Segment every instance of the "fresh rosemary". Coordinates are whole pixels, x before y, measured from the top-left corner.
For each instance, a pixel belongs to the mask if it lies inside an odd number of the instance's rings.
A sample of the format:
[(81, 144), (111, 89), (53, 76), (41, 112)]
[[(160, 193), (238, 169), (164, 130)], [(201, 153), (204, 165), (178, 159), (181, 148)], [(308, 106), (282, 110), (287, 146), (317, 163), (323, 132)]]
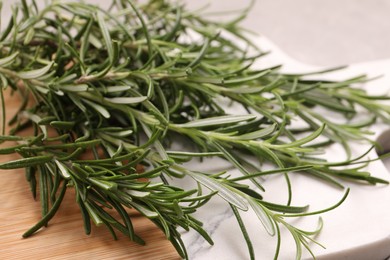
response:
[[(140, 3), (130, 0), (113, 0), (108, 10), (84, 2), (52, 1), (40, 9), (35, 1), (22, 0), (13, 6), (11, 19), (0, 35), (0, 68), (2, 112), (2, 133), (0, 141), (11, 143), (0, 149), (0, 154), (19, 154), (22, 159), (0, 163), (0, 170), (24, 168), (34, 197), (38, 189), (43, 218), (22, 236), (28, 237), (47, 224), (57, 211), (67, 189), (74, 189), (83, 220), (86, 234), (91, 233), (91, 223), (106, 226), (115, 238), (118, 230), (140, 245), (145, 242), (135, 233), (127, 208), (135, 209), (155, 223), (163, 232), (184, 259), (188, 256), (178, 228), (196, 231), (212, 244), (212, 239), (192, 215), (215, 195), (220, 196), (228, 203), (236, 217), (248, 246), (250, 257), (255, 258), (250, 239), (239, 213), (252, 207), (269, 234), (279, 237), (274, 258), (278, 257), (281, 240), (280, 229), (287, 228), (297, 243), (297, 258), (301, 257), (302, 247), (310, 252), (309, 243), (322, 226), (313, 232), (303, 231), (288, 223), (287, 218), (319, 214), (333, 209), (346, 199), (348, 192), (335, 206), (316, 212), (307, 212), (307, 207), (292, 206), (293, 189), (289, 177), (290, 172), (301, 172), (343, 188), (340, 179), (373, 184), (388, 182), (364, 172), (364, 155), (353, 158), (348, 143), (352, 140), (369, 140), (365, 128), (379, 119), (390, 123), (390, 108), (380, 103), (384, 96), (373, 97), (350, 85), (366, 82), (365, 76), (339, 82), (311, 80), (304, 75), (285, 75), (276, 67), (258, 70), (252, 64), (261, 62), (264, 53), (248, 38), (239, 24), (250, 8), (229, 22), (213, 22), (202, 17), (199, 12), (189, 11), (182, 5), (163, 0), (151, 0)], [(263, 176), (280, 173), (285, 177), (289, 195), (284, 205), (264, 200)], [(240, 173), (222, 172), (202, 172), (186, 167), (186, 162), (206, 157), (219, 157), (230, 163)], [(348, 158), (341, 162), (328, 162), (317, 156), (322, 148), (334, 143), (342, 144)], [(14, 117), (9, 119), (10, 133), (5, 133), (6, 124), (4, 90), (20, 97), (20, 107)], [(194, 182), (191, 189), (185, 189), (174, 181), (183, 177)], [(322, 114), (320, 109), (329, 111), (345, 121), (336, 121)], [(366, 115), (368, 119), (357, 124), (353, 121), (357, 113)], [(273, 170), (265, 170), (264, 165), (273, 165)], [(236, 114), (226, 111), (233, 106)]]

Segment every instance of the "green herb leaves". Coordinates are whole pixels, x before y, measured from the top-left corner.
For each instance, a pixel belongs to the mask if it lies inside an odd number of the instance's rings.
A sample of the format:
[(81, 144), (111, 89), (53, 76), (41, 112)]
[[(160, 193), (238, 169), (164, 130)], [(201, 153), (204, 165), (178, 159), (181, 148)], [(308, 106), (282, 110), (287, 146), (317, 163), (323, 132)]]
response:
[[(262, 61), (263, 53), (247, 38), (238, 25), (248, 10), (229, 23), (212, 22), (193, 12), (164, 0), (143, 2), (127, 1), (112, 1), (109, 10), (84, 2), (52, 2), (40, 10), (24, 1), (14, 9), (11, 21), (0, 35), (0, 95), (3, 116), (0, 142), (18, 142), (0, 149), (0, 154), (19, 154), (23, 159), (0, 163), (0, 170), (24, 168), (34, 197), (39, 189), (42, 206), (42, 220), (23, 235), (28, 237), (47, 224), (59, 207), (67, 189), (75, 189), (75, 202), (80, 208), (86, 234), (91, 232), (91, 223), (106, 226), (114, 237), (121, 232), (137, 243), (145, 243), (135, 232), (127, 207), (134, 209), (155, 223), (172, 243), (182, 258), (189, 258), (177, 227), (198, 232), (209, 244), (214, 242), (193, 214), (215, 196), (220, 196), (231, 208), (246, 240), (251, 259), (255, 257), (252, 243), (241, 216), (243, 211), (252, 209), (269, 235), (279, 237), (276, 252), (277, 258), (281, 236), (280, 228), (288, 229), (297, 243), (297, 258), (305, 247), (310, 252), (308, 242), (321, 228), (310, 233), (294, 227), (283, 218), (319, 214), (336, 208), (346, 197), (333, 207), (309, 213), (306, 206), (292, 206), (294, 189), (289, 176), (298, 171), (340, 187), (339, 178), (373, 184), (388, 183), (364, 171), (364, 158), (350, 159), (349, 140), (368, 140), (366, 128), (379, 119), (390, 123), (390, 108), (380, 102), (388, 97), (370, 95), (350, 85), (367, 80), (360, 76), (341, 82), (307, 80), (304, 75), (284, 75), (278, 71), (280, 66), (258, 70), (251, 65)], [(284, 176), (288, 194), (285, 205), (263, 200), (268, 184), (263, 177), (271, 174)], [(184, 163), (198, 159), (207, 161), (213, 156), (226, 162), (226, 168), (220, 172), (203, 172), (190, 169)], [(5, 109), (7, 105), (3, 90), (8, 86), (22, 98), (19, 106), (9, 123), (11, 130), (6, 134)], [(317, 156), (331, 143), (340, 143), (344, 148), (348, 158), (344, 161), (329, 163)], [(357, 124), (352, 124), (357, 117), (358, 110), (369, 116)], [(192, 188), (186, 190), (176, 182), (178, 178), (188, 181)], [(325, 116), (323, 109), (333, 112), (331, 116)]]
[(252, 115), (245, 115), (241, 116), (224, 116), (208, 118), (191, 121), (184, 124), (179, 125), (178, 127), (183, 128), (198, 128), (214, 126), (223, 126), (225, 125), (238, 123), (244, 121), (252, 120), (256, 118), (256, 116)]
[(51, 62), (43, 68), (29, 71), (25, 71), (19, 72), (17, 76), (21, 79), (27, 80), (30, 79), (37, 79), (47, 74), (54, 64), (53, 60), (52, 62)]
[(9, 169), (26, 168), (28, 167), (40, 165), (51, 161), (53, 158), (54, 157), (50, 155), (48, 156), (39, 156), (26, 158), (8, 162), (2, 163), (0, 163), (0, 169), (8, 170)]

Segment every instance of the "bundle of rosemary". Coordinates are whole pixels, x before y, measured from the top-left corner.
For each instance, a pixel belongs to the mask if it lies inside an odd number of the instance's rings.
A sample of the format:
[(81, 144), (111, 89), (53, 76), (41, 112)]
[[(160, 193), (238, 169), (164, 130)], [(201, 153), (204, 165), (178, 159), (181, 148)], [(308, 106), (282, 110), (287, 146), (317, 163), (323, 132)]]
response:
[[(379, 119), (390, 123), (390, 108), (379, 103), (384, 97), (367, 95), (364, 91), (350, 86), (367, 80), (362, 76), (340, 82), (308, 80), (304, 75), (285, 75), (275, 67), (259, 70), (252, 67), (253, 62), (261, 63), (262, 51), (248, 39), (239, 23), (245, 17), (247, 10), (231, 21), (222, 23), (206, 20), (197, 12), (187, 10), (181, 5), (162, 0), (151, 0), (141, 3), (131, 0), (114, 0), (108, 9), (82, 2), (53, 1), (40, 9), (35, 1), (22, 0), (12, 7), (12, 18), (0, 35), (0, 69), (2, 109), (2, 129), (1, 142), (11, 142), (0, 154), (19, 154), (22, 159), (0, 163), (0, 169), (24, 168), (34, 197), (38, 189), (43, 218), (22, 236), (28, 237), (47, 224), (57, 211), (67, 190), (74, 188), (87, 235), (91, 232), (91, 222), (106, 226), (115, 238), (115, 231), (121, 232), (137, 243), (145, 243), (134, 231), (127, 209), (135, 209), (155, 223), (172, 243), (181, 257), (189, 258), (178, 228), (195, 230), (211, 244), (212, 240), (193, 214), (214, 196), (222, 197), (232, 209), (247, 243), (250, 257), (254, 258), (252, 245), (239, 212), (252, 208), (269, 234), (279, 237), (274, 258), (278, 257), (281, 240), (280, 228), (288, 228), (296, 242), (298, 259), (303, 246), (310, 252), (309, 243), (318, 231), (307, 232), (290, 225), (286, 218), (318, 214), (333, 209), (345, 199), (348, 193), (333, 207), (314, 212), (307, 212), (307, 207), (293, 206), (289, 173), (299, 171), (342, 188), (339, 178), (372, 184), (387, 183), (366, 173), (360, 164), (364, 155), (352, 159), (348, 141), (353, 140), (368, 140), (364, 128)], [(289, 194), (284, 205), (264, 200), (263, 175), (283, 174)], [(240, 173), (235, 175), (230, 172), (202, 172), (188, 168), (185, 162), (215, 156), (224, 159)], [(333, 143), (342, 144), (348, 157), (343, 162), (328, 162), (316, 156), (322, 148)], [(6, 135), (6, 102), (3, 92), (6, 88), (21, 100), (17, 113), (7, 122), (12, 128)], [(174, 181), (185, 177), (195, 182), (191, 189), (185, 189)], [(358, 112), (369, 119), (351, 124)], [(330, 111), (332, 117), (323, 116), (322, 109)], [(231, 105), (237, 113), (226, 113)], [(345, 121), (332, 120), (334, 114)], [(358, 165), (347, 169), (341, 166)]]

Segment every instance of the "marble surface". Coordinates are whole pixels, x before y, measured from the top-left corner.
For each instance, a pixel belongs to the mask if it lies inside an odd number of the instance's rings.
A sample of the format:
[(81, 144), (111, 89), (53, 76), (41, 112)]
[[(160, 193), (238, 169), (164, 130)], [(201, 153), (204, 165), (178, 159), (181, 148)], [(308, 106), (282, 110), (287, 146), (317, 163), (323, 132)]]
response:
[[(359, 1), (349, 0), (254, 0), (254, 5), (248, 15), (247, 19), (242, 22), (243, 26), (270, 39), (295, 59), (308, 64), (332, 66), (390, 58), (390, 24), (387, 19), (390, 12), (390, 0)], [(184, 0), (193, 9), (210, 3), (210, 10), (215, 11), (235, 10), (248, 5), (251, 0), (196, 0)]]
[[(320, 215), (324, 222), (324, 227), (320, 235), (315, 239), (326, 248), (311, 244), (311, 248), (318, 259), (352, 259), (356, 260), (375, 259), (383, 259), (390, 255), (390, 223), (388, 219), (390, 212), (390, 186), (383, 185), (375, 186), (360, 185), (346, 182), (345, 186), (352, 189), (346, 201), (336, 210)], [(222, 199), (215, 199), (197, 214), (199, 219), (204, 221), (206, 231), (210, 233), (215, 242), (215, 246), (210, 246), (199, 236), (192, 232), (183, 233), (186, 243), (189, 247), (190, 258), (198, 260), (219, 259), (249, 259), (247, 249), (233, 213)], [(345, 191), (330, 186), (318, 181), (299, 174), (291, 174), (292, 184), (294, 192), (293, 199), (293, 205), (310, 205), (310, 210), (314, 211), (328, 207), (338, 202)], [(368, 92), (372, 94), (381, 94), (390, 92), (390, 59), (370, 62), (351, 65), (348, 69), (329, 74), (329, 79), (345, 79), (364, 73), (372, 77), (383, 75), (382, 78), (364, 85)], [(255, 252), (258, 259), (273, 259), (276, 243), (275, 237), (268, 236), (254, 212), (250, 211), (241, 213), (255, 248)], [(284, 71), (292, 73), (314, 71), (320, 68), (298, 62), (288, 56), (269, 40), (261, 37), (255, 40), (268, 50), (272, 50), (272, 54), (256, 66), (284, 63)], [(287, 195), (281, 187), (286, 186), (283, 176), (273, 176), (265, 180), (264, 184), (266, 191), (264, 195), (265, 199), (277, 203), (285, 203)], [(294, 259), (295, 251), (295, 245), (292, 238), (286, 230), (282, 228), (282, 243), (280, 255), (280, 259)], [(389, 180), (390, 174), (381, 160), (369, 165), (368, 170), (375, 176)], [(289, 222), (299, 227), (303, 227), (310, 230), (315, 229), (319, 216), (315, 216)], [(343, 151), (340, 147), (335, 145), (327, 149), (326, 158), (330, 161), (340, 161), (345, 156)], [(375, 133), (374, 140), (389, 128), (383, 124), (377, 124), (370, 129)], [(359, 143), (352, 145), (352, 150), (358, 155), (369, 149), (370, 145)], [(221, 170), (217, 162), (205, 162), (205, 165), (215, 165), (207, 168), (212, 172)], [(373, 150), (367, 157), (374, 159), (377, 155)], [(303, 251), (304, 259), (311, 258), (307, 251)], [(200, 166), (194, 163), (193, 167), (197, 168)]]

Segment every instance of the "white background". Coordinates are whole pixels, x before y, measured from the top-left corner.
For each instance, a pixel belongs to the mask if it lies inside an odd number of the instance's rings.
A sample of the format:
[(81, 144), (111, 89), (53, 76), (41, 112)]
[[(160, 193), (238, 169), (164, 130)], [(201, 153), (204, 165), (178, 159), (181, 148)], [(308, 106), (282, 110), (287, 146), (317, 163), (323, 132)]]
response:
[[(259, 0), (255, 0), (255, 4), (248, 17), (243, 23), (244, 26), (268, 37), (289, 55), (296, 59), (309, 64), (330, 66), (390, 58), (390, 0)], [(201, 6), (207, 3), (212, 3), (211, 10), (229, 10), (245, 6), (250, 0), (185, 0), (191, 6)]]

